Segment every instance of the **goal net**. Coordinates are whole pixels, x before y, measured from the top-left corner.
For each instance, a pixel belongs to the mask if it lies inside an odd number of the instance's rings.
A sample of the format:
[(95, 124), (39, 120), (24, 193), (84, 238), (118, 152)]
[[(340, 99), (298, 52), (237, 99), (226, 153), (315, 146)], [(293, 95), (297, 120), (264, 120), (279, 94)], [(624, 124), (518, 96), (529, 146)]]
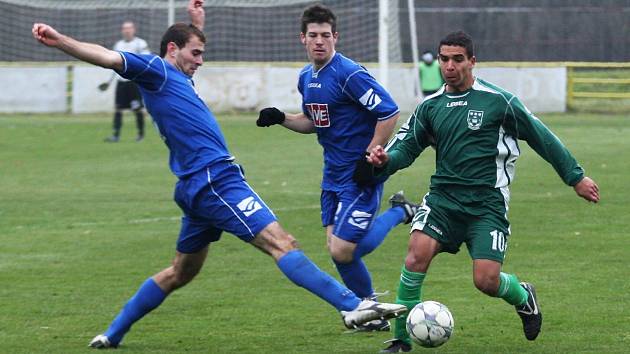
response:
[[(175, 22), (189, 22), (185, 7), (188, 1), (178, 0), (62, 0), (58, 1), (48, 0), (0, 0), (0, 38), (3, 44), (0, 54), (0, 61), (67, 61), (73, 59), (62, 53), (49, 50), (37, 44), (31, 37), (30, 30), (34, 22), (48, 23), (62, 32), (78, 39), (111, 47), (120, 37), (120, 26), (126, 19), (135, 22), (138, 36), (146, 40), (153, 51), (158, 51), (160, 38), (169, 24), (169, 11)], [(306, 61), (305, 52), (299, 41), (300, 17), (303, 9), (314, 2), (301, 0), (208, 0), (205, 5), (206, 15), (205, 31), (208, 37), (205, 60), (210, 61), (302, 62)], [(330, 7), (338, 17), (338, 30), (340, 36), (337, 46), (339, 51), (361, 63), (379, 62), (379, 0), (333, 0), (320, 2)], [(401, 62), (401, 56), (398, 14), (399, 0), (385, 0), (389, 8), (389, 15), (386, 21), (388, 40), (386, 51), (389, 62), (394, 63)]]
[[(213, 78), (205, 96), (216, 107), (223, 109), (221, 104), (230, 100), (214, 98), (233, 92), (249, 92), (246, 96), (255, 103), (232, 104), (224, 108), (250, 109), (263, 101), (282, 105), (281, 99), (269, 94), (256, 101), (248, 90), (261, 86), (261, 82), (240, 83), (239, 70), (235, 66), (254, 68), (279, 68), (271, 74), (274, 82), (285, 82), (283, 75), (297, 74), (298, 68), (308, 61), (305, 50), (299, 39), (301, 14), (305, 8), (317, 1), (293, 0), (205, 0), (206, 21), (204, 31), (207, 37), (206, 49), (204, 55), (205, 69)], [(136, 24), (137, 36), (146, 40), (151, 51), (157, 52), (162, 35), (171, 22), (190, 22), (186, 10), (188, 0), (28, 0), (0, 0), (0, 39), (3, 44), (0, 50), (0, 66), (22, 66), (24, 62), (36, 62), (38, 67), (43, 62), (58, 63), (75, 60), (62, 52), (46, 48), (32, 39), (31, 30), (33, 22), (42, 22), (51, 25), (61, 32), (82, 41), (96, 43), (111, 48), (121, 37), (120, 29), (123, 22), (132, 21)], [(406, 9), (409, 0), (325, 0), (319, 2), (330, 7), (336, 13), (339, 36), (336, 49), (345, 55), (366, 66), (390, 92), (401, 106), (414, 107), (417, 91), (408, 79), (416, 76), (410, 64), (401, 65), (403, 59), (401, 41), (406, 40), (408, 49), (409, 27)], [(74, 75), (67, 78), (73, 82), (71, 96), (73, 111), (82, 111), (82, 107), (107, 107), (109, 103), (97, 102), (98, 94), (91, 91), (93, 85), (82, 88), (81, 83), (85, 83), (85, 70), (75, 67)], [(295, 103), (295, 82), (292, 78), (284, 86), (290, 90), (282, 93), (283, 101)], [(222, 79), (218, 72), (229, 75)], [(276, 92), (267, 88), (265, 92)], [(244, 100), (240, 95), (236, 101)]]

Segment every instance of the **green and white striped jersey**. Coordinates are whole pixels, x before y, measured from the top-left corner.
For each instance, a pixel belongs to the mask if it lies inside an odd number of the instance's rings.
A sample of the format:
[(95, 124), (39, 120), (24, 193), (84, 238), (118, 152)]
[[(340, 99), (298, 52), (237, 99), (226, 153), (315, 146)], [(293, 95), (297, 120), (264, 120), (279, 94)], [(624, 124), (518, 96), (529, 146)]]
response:
[(472, 88), (464, 92), (454, 93), (447, 93), (444, 86), (440, 90), (423, 101), (386, 147), (390, 159), (380, 173), (390, 175), (410, 165), (424, 149), (431, 145), (436, 149), (436, 170), (431, 179), (431, 187), (437, 187), (449, 185), (482, 186), (501, 188), (507, 187), (513, 180), (515, 173), (515, 163), (520, 154), (517, 140), (524, 140), (542, 157), (551, 164), (562, 179), (568, 185), (573, 186), (582, 179), (585, 172), (557, 137), (512, 94), (498, 87), (480, 79), (475, 79)]

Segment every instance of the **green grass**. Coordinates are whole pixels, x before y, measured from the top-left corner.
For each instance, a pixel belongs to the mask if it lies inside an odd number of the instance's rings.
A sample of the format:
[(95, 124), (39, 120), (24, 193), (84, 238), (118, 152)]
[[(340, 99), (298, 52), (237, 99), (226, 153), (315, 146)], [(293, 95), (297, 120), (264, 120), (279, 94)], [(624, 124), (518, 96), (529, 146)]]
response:
[[(101, 141), (109, 132), (110, 116), (0, 116), (0, 353), (86, 353), (88, 340), (103, 330), (143, 280), (169, 264), (178, 231), (180, 214), (171, 197), (175, 178), (168, 172), (166, 148), (152, 130), (143, 143), (133, 143), (134, 128), (128, 116), (122, 143), (106, 144)], [(577, 198), (571, 188), (564, 186), (549, 166), (523, 143), (512, 193), (511, 216), (513, 234), (504, 269), (536, 284), (545, 317), (542, 335), (533, 343), (524, 340), (519, 320), (512, 308), (502, 301), (482, 295), (472, 286), (470, 261), (466, 252), (437, 257), (425, 282), (424, 297), (448, 304), (457, 324), (453, 339), (437, 351), (445, 353), (527, 353), (626, 352), (630, 346), (629, 217), (628, 193), (630, 120), (621, 115), (542, 115), (600, 186), (603, 200), (595, 206)], [(119, 350), (123, 353), (225, 353), (375, 353), (390, 334), (345, 334), (339, 316), (331, 307), (285, 280), (269, 258), (228, 234), (211, 248), (208, 260), (199, 277), (135, 326)], [(318, 265), (334, 274), (326, 249), (318, 211), (321, 151), (314, 137), (295, 134), (279, 128), (255, 128), (253, 115), (219, 117), (232, 152), (244, 166), (249, 180)], [(407, 227), (397, 227), (381, 247), (367, 258), (377, 289), (393, 291), (384, 300), (393, 301), (400, 269), (406, 251)], [(386, 185), (386, 196), (402, 188), (416, 199), (426, 192), (435, 154), (428, 150), (412, 167), (397, 174)]]

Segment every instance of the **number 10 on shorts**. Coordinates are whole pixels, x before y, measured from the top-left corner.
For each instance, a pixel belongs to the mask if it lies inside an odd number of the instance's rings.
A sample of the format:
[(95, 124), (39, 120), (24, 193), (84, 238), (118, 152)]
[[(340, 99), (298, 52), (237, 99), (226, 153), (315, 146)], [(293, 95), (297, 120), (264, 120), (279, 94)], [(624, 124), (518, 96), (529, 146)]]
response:
[(500, 231), (494, 230), (490, 232), (490, 234), (493, 238), (492, 243), (492, 250), (497, 251), (504, 252), (506, 248), (506, 239), (504, 233)]

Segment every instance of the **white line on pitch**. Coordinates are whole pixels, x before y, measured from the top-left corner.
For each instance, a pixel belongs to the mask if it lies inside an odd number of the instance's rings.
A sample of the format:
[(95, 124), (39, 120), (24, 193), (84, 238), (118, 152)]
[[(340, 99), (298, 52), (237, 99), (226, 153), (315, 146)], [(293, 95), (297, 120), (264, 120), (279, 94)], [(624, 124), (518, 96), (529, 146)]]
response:
[[(152, 218), (132, 219), (127, 221), (128, 224), (134, 224), (153, 223), (167, 221), (179, 221), (181, 218), (181, 216), (173, 216), (169, 217), (158, 217)], [(293, 207), (273, 208), (272, 210), (276, 212), (288, 212), (302, 210), (310, 210), (319, 209), (320, 205), (312, 204), (314, 205), (309, 205)], [(80, 227), (102, 225), (107, 224), (111, 224), (111, 220), (107, 222), (81, 222), (72, 224), (73, 227)]]

